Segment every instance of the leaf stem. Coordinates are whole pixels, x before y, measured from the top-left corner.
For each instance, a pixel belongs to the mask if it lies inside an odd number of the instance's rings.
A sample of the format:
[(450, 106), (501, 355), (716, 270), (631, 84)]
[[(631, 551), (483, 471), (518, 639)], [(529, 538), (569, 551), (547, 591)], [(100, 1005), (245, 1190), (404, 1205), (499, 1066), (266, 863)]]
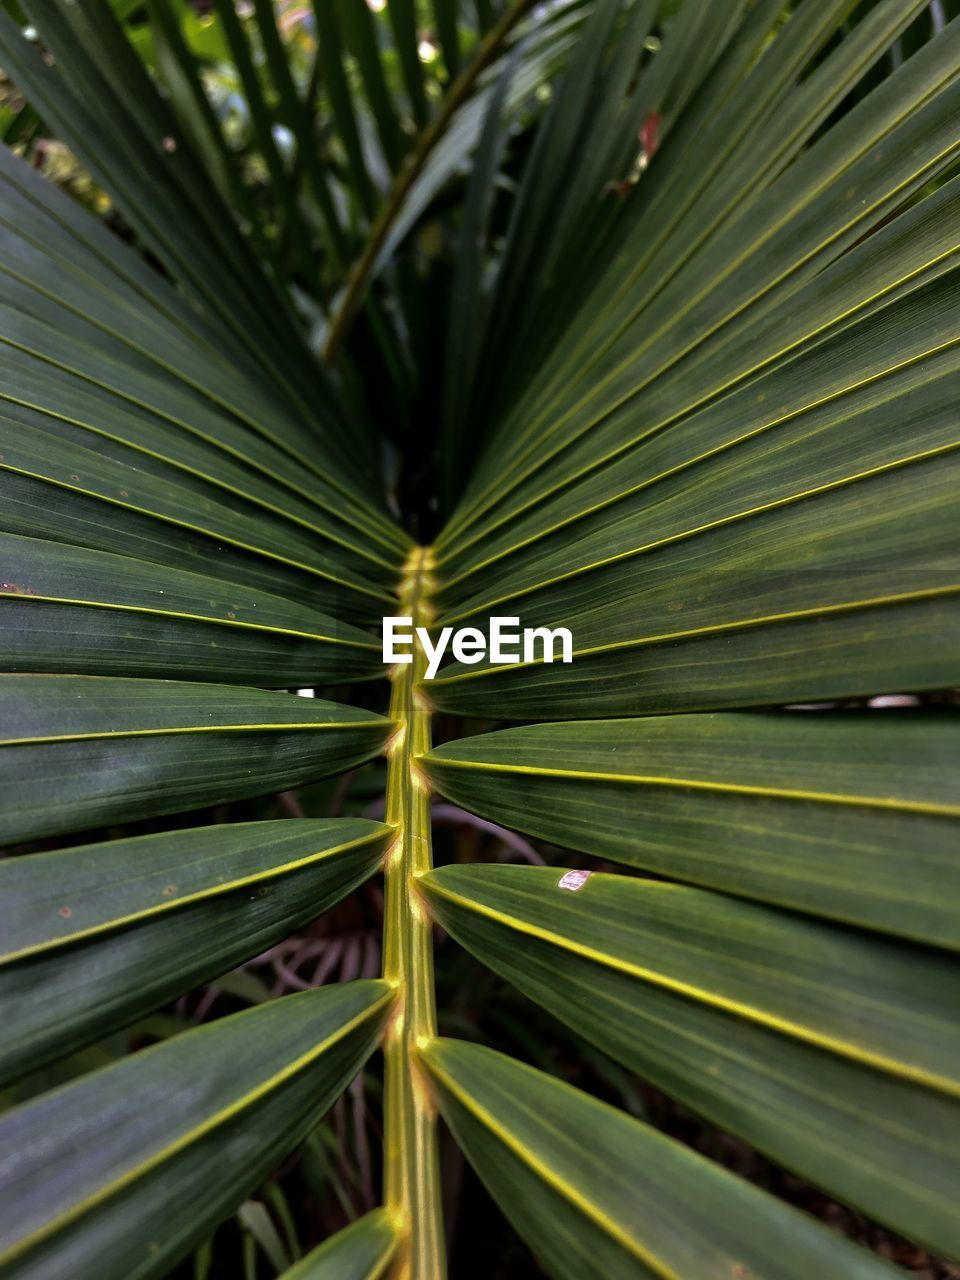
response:
[[(431, 921), (415, 887), (414, 878), (432, 866), (429, 787), (413, 761), (430, 747), (430, 708), (417, 687), (424, 674), (425, 657), (417, 645), (413, 662), (393, 668), (390, 713), (398, 727), (388, 749), (386, 819), (398, 833), (387, 857), (384, 941), (384, 977), (397, 988), (396, 1009), (385, 1040), (384, 1141), (384, 1203), (400, 1228), (401, 1240), (389, 1274), (392, 1280), (443, 1280), (446, 1273), (434, 1105), (416, 1060), (416, 1050), (436, 1035)], [(432, 552), (416, 546), (407, 561), (399, 594), (399, 612), (412, 617), (414, 626), (428, 626), (433, 613), (430, 603)]]

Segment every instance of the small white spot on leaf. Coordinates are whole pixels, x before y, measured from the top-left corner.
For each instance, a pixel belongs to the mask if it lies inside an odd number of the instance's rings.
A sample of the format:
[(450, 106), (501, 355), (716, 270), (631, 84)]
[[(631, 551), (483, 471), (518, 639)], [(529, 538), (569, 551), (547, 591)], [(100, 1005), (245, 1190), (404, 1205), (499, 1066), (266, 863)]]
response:
[(564, 873), (558, 883), (558, 887), (572, 892), (576, 892), (580, 890), (593, 873), (587, 870), (571, 870)]

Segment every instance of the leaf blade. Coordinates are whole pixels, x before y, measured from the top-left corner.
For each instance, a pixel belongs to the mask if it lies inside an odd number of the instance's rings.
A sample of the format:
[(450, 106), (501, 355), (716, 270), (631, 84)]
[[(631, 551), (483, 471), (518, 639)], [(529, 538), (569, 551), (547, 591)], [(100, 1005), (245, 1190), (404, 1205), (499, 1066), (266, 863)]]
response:
[[(511, 1222), (557, 1279), (647, 1276), (673, 1280), (689, 1275), (764, 1275), (847, 1274), (859, 1276), (894, 1276), (893, 1267), (840, 1239), (643, 1124), (542, 1073), (480, 1046), (443, 1039), (431, 1042), (421, 1056), (439, 1092), (440, 1105), (461, 1146)], [(691, 1202), (699, 1207), (695, 1219), (688, 1214)], [(786, 1238), (791, 1242), (787, 1252), (777, 1247)]]
[(8, 842), (135, 817), (140, 817), (267, 792), (346, 769), (379, 753), (391, 731), (391, 722), (375, 714), (336, 704), (256, 690), (209, 684), (102, 677), (16, 674), (0, 676), (0, 704), (5, 737), (0, 743), (0, 757), (7, 782), (0, 806), (0, 839)]
[[(956, 1084), (892, 1059), (918, 1051), (931, 1068), (945, 1037), (956, 1036), (952, 1016), (933, 1008), (958, 978), (943, 956), (898, 944), (866, 942), (856, 934), (808, 923), (701, 891), (594, 874), (577, 893), (564, 892), (554, 868), (447, 867), (420, 879), (437, 919), (479, 958), (574, 1029), (662, 1089), (847, 1202), (951, 1255), (960, 1245), (949, 1204), (958, 1170), (940, 1136), (957, 1122)], [(712, 962), (719, 964), (716, 991), (724, 984), (722, 954), (741, 945), (733, 921), (749, 918), (783, 942), (783, 951), (743, 948), (752, 977), (749, 1000), (770, 991), (769, 1021), (756, 1021), (734, 998), (722, 1005), (700, 1000), (672, 966), (665, 952), (662, 966), (649, 949), (658, 931), (639, 903), (649, 904), (657, 894), (679, 910), (673, 939), (688, 952), (707, 987), (713, 983)], [(789, 1030), (780, 999), (801, 988), (819, 1009), (807, 1006), (800, 1035)], [(907, 1047), (896, 1031), (900, 1002), (919, 1017), (918, 1044)], [(732, 925), (702, 939), (692, 922), (702, 905)], [(865, 975), (866, 985), (853, 995), (857, 980), (829, 963), (842, 952)], [(887, 1031), (873, 1024), (893, 1053), (863, 1051), (872, 1034), (865, 1025), (879, 1016)], [(825, 1030), (846, 999), (853, 1017), (838, 1040)], [(630, 964), (622, 968), (615, 920), (628, 921)], [(846, 989), (836, 1006), (822, 975), (828, 971)], [(541, 929), (536, 921), (560, 913), (568, 920), (565, 928)], [(824, 966), (819, 980), (810, 977), (820, 962), (822, 942)], [(813, 929), (801, 943), (796, 928)], [(595, 941), (584, 946), (584, 928)], [(604, 906), (598, 915), (589, 898)]]
[(379, 1280), (396, 1249), (398, 1234), (387, 1211), (381, 1208), (368, 1213), (330, 1238), (281, 1276), (280, 1280)]
[(392, 832), (386, 826), (357, 819), (321, 821), (271, 821), (224, 825), (118, 840), (0, 862), (0, 1009), (16, 1029), (0, 1047), (0, 1080), (10, 1080), (88, 1044), (264, 950), (330, 908), (376, 870)]
[(873, 712), (824, 716), (727, 714), (540, 725), (477, 736), (437, 748), (418, 762), (441, 793), (467, 809), (552, 842), (682, 880), (948, 947), (959, 947), (960, 885), (953, 850), (960, 807), (952, 761), (959, 746), (952, 717)]
[[(108, 1277), (160, 1275), (258, 1183), (278, 1158), (304, 1135), (375, 1047), (392, 995), (383, 982), (359, 982), (284, 998), (184, 1034), (8, 1112), (0, 1123), (6, 1153), (0, 1172), (5, 1193), (0, 1221), (0, 1254), (10, 1276), (36, 1274), (36, 1267), (67, 1266), (77, 1274), (90, 1273), (97, 1264)], [(159, 1093), (168, 1099), (165, 1109), (150, 1105)], [(52, 1134), (59, 1154), (50, 1162)], [(202, 1085), (185, 1084), (195, 1075)]]
[[(5, 612), (0, 634), (0, 670), (209, 679), (246, 684), (276, 684), (279, 670), (289, 683), (334, 684), (376, 676), (380, 663), (379, 648), (369, 634), (312, 609), (214, 577), (171, 568), (161, 569), (148, 561), (0, 532), (0, 594)], [(71, 637), (69, 650), (63, 643), (65, 634)]]

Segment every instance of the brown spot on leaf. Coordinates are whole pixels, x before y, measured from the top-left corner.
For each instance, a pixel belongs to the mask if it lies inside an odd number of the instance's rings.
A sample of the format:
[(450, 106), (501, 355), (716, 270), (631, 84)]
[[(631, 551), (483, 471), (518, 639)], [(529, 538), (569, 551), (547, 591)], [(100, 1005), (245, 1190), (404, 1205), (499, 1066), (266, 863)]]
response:
[(176, 891), (176, 885), (166, 885), (162, 892), (164, 896), (172, 896)]
[(72, 910), (68, 905), (63, 905), (58, 910), (58, 914), (64, 919), (69, 919), (72, 915)]

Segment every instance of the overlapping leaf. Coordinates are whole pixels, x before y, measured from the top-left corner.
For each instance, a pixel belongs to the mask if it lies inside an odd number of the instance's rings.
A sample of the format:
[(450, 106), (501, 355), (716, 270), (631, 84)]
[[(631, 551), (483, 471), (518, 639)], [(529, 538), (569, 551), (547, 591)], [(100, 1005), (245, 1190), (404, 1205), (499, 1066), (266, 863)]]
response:
[(357, 818), (323, 821), (284, 821), (229, 824), (113, 841), (0, 862), (0, 1016), (9, 1030), (0, 1049), (0, 1080), (10, 1079), (93, 1041), (268, 948), (333, 905), (376, 870), (391, 833), (389, 828)]
[[(559, 475), (568, 481), (579, 474), (585, 449), (589, 465), (597, 465), (613, 432), (623, 432), (622, 404), (634, 415), (645, 410), (637, 395), (726, 323), (752, 319), (760, 308), (790, 293), (885, 218), (957, 153), (956, 112), (942, 135), (934, 121), (950, 120), (960, 28), (956, 21), (796, 158), (825, 115), (857, 81), (917, 8), (892, 0), (880, 5), (798, 86), (795, 79), (852, 7), (846, 0), (806, 2), (769, 38), (782, 13), (776, 3), (758, 6), (736, 35), (737, 56), (720, 60), (674, 136), (668, 135), (633, 198), (630, 216), (612, 239), (614, 258), (592, 284), (575, 317), (559, 316), (567, 332), (531, 370), (533, 383), (506, 415), (462, 505), (439, 540), (447, 555), (464, 542), (469, 522), (471, 541), (517, 506), (547, 492)], [(915, 154), (908, 154), (904, 141), (914, 135), (924, 139)]]
[(610, 1280), (691, 1276), (807, 1276), (893, 1277), (898, 1271), (645, 1125), (544, 1074), (483, 1047), (450, 1040), (435, 1040), (422, 1054), (447, 1123), (488, 1189), (552, 1276), (562, 1280)]
[(0, 802), (0, 841), (7, 842), (224, 802), (288, 787), (348, 768), (379, 753), (392, 729), (392, 722), (372, 713), (333, 703), (253, 689), (216, 685), (100, 677), (16, 674), (0, 676), (0, 767), (6, 782)]
[(448, 866), (419, 878), (437, 919), (470, 950), (558, 1017), (670, 1094), (847, 1202), (954, 1257), (960, 1250), (954, 1204), (960, 1188), (948, 1135), (960, 1119), (956, 1010), (960, 980), (951, 956), (811, 921), (693, 888), (598, 873), (571, 887), (554, 868)]
[[(447, 131), (437, 142), (393, 221), (373, 266), (374, 276), (386, 267), (432, 201), (476, 149), (482, 136), (484, 120), (510, 61), (509, 55), (497, 60), (481, 78), (476, 93), (465, 101), (456, 113)], [(583, 19), (575, 0), (555, 6), (527, 28), (521, 28), (518, 47), (513, 56), (515, 65), (504, 88), (505, 115), (516, 117), (529, 104), (531, 97), (547, 78), (549, 71), (569, 54)], [(397, 13), (411, 7), (410, 0), (388, 6), (388, 15), (397, 23)]]
[(309, 1254), (295, 1266), (284, 1273), (281, 1280), (377, 1280), (382, 1275), (396, 1247), (397, 1237), (395, 1229), (386, 1210), (380, 1209), (368, 1214), (338, 1233)]
[(700, 715), (528, 726), (446, 743), (419, 761), (436, 788), (453, 801), (488, 818), (559, 844), (675, 878), (954, 948), (960, 946), (960, 877), (956, 856), (960, 802), (957, 787), (960, 728), (953, 715), (874, 713)]
[[(443, 623), (471, 624), (492, 612), (519, 616), (525, 625), (567, 625), (574, 633), (574, 666), (452, 666), (430, 693), (439, 708), (480, 714), (493, 698), (513, 718), (635, 714), (828, 698), (949, 684), (954, 662), (945, 638), (956, 617), (960, 569), (954, 537), (957, 439), (947, 406), (955, 370), (957, 191), (952, 183), (890, 220), (958, 152), (956, 71), (960, 26), (953, 23), (794, 160), (823, 115), (822, 90), (856, 80), (909, 15), (901, 5), (880, 5), (793, 91), (789, 85), (844, 6), (804, 4), (742, 79), (728, 83), (708, 164), (689, 169), (701, 143), (682, 123), (656, 155), (636, 194), (636, 220), (585, 306), (507, 415), (470, 492), (437, 544)], [(746, 23), (737, 40), (756, 40), (761, 29)]]
[[(58, 2), (25, 8), (44, 42), (56, 55), (52, 66), (22, 38), (9, 15), (0, 15), (0, 54), (9, 73), (115, 199), (151, 249), (213, 314), (233, 363), (241, 364), (243, 352), (282, 392), (300, 419), (300, 438), (319, 401), (326, 420), (323, 431), (328, 449), (337, 455), (341, 474), (349, 478), (360, 459), (346, 449), (344, 416), (330, 388), (306, 356), (306, 350), (282, 294), (273, 288), (186, 138), (178, 135), (175, 118), (118, 26), (106, 0), (86, 0), (74, 5)], [(112, 128), (98, 128), (98, 112), (108, 112)]]
[(383, 982), (358, 982), (293, 995), (193, 1030), (8, 1112), (0, 1121), (0, 1264), (11, 1279), (46, 1274), (100, 1275), (106, 1280), (161, 1276), (259, 1183), (279, 1158), (304, 1137), (374, 1049), (392, 996)]
[(8, 152), (0, 174), (0, 266), (7, 284), (0, 319), (5, 401), (37, 410), (36, 422), (60, 433), (60, 419), (74, 424), (82, 444), (103, 451), (114, 441), (138, 452), (147, 468), (155, 457), (214, 501), (253, 506), (253, 515), (291, 533), (321, 552), (347, 553), (347, 566), (361, 558), (388, 569), (405, 544), (402, 533), (355, 493), (336, 466), (315, 460), (312, 417), (305, 422), (243, 356), (220, 344), (220, 331), (182, 299), (134, 253)]

